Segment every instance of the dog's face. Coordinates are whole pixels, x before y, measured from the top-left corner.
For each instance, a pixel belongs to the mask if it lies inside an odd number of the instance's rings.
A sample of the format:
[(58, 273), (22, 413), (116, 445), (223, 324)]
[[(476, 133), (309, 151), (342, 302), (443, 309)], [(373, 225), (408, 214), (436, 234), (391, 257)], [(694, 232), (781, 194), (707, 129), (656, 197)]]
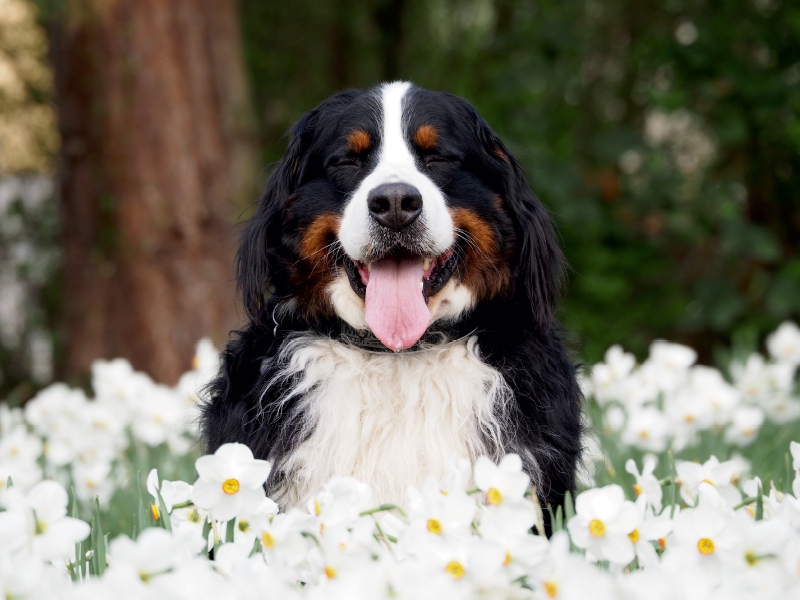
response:
[(419, 89), (405, 83), (391, 83), (372, 90), (343, 92), (309, 112), (295, 128), (287, 154), (271, 177), (258, 210), (250, 222), (239, 253), (239, 283), (251, 318), (261, 318), (268, 278), (285, 307), (311, 320), (338, 317), (358, 329), (368, 328), (392, 351), (413, 347), (433, 321), (460, 319), (478, 304), (502, 297), (525, 307), (540, 328), (552, 319), (561, 261), (547, 213), (525, 185), (519, 165), (468, 103), (451, 95)]

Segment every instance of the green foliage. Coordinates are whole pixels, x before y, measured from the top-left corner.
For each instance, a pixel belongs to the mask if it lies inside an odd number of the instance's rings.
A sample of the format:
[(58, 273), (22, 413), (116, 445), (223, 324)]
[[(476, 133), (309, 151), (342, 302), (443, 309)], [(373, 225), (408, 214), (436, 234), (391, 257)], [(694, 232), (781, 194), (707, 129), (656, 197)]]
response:
[(594, 362), (610, 344), (621, 342), (641, 356), (650, 340), (659, 336), (692, 344), (706, 361), (736, 330), (749, 329), (763, 335), (782, 320), (800, 316), (800, 123), (800, 6), (768, 0), (741, 2), (632, 1), (432, 0), (371, 0), (359, 3), (299, 1), (288, 4), (241, 1), (245, 52), (253, 87), (266, 161), (278, 159), (285, 144), (280, 135), (304, 112), (340, 88), (371, 86), (386, 79), (407, 78), (422, 86), (449, 91), (469, 98), (526, 165), (532, 186), (553, 211), (573, 271), (561, 318), (581, 336), (584, 358)]

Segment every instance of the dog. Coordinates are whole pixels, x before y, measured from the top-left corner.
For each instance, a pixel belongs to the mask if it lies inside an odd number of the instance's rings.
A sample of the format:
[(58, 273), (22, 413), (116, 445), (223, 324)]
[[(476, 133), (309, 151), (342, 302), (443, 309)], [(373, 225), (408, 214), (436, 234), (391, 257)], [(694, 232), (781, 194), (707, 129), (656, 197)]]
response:
[(377, 502), (403, 502), (407, 488), (431, 476), (443, 477), (451, 456), (498, 458), (507, 453), (518, 453), (544, 504), (561, 505), (566, 491), (573, 491), (581, 448), (581, 393), (576, 380), (576, 366), (565, 348), (563, 331), (555, 317), (565, 264), (549, 212), (528, 187), (520, 164), (467, 100), (396, 81), (371, 89), (340, 92), (306, 114), (291, 131), (288, 149), (272, 173), (253, 216), (247, 222), (236, 259), (238, 286), (249, 323), (226, 346), (219, 375), (211, 384), (201, 418), (201, 440), (208, 454), (225, 442), (240, 442), (274, 465), (265, 489), (282, 507), (300, 506), (332, 476), (353, 476), (373, 486)]

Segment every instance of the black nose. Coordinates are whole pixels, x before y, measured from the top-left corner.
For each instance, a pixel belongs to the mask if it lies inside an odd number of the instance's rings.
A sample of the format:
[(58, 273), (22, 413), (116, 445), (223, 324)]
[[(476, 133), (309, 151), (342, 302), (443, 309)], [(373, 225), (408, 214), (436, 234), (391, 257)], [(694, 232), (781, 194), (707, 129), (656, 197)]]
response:
[(405, 183), (386, 183), (378, 186), (370, 191), (367, 200), (369, 212), (375, 220), (382, 225), (395, 231), (399, 231), (414, 222), (421, 213), (423, 204), (421, 195), (417, 188)]

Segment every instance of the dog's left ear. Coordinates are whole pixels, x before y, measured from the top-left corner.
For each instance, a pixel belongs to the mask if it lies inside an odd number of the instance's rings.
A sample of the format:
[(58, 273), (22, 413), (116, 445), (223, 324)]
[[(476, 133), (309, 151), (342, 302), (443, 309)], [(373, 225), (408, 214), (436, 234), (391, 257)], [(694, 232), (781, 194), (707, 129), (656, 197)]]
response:
[(515, 282), (515, 296), (529, 307), (534, 321), (540, 331), (546, 331), (552, 326), (557, 308), (564, 275), (565, 260), (557, 238), (550, 213), (529, 188), (521, 165), (478, 113), (474, 110), (476, 133), (481, 150), (482, 172), (490, 174), (488, 184), (500, 193), (504, 208), (513, 220), (517, 238), (513, 270)]

